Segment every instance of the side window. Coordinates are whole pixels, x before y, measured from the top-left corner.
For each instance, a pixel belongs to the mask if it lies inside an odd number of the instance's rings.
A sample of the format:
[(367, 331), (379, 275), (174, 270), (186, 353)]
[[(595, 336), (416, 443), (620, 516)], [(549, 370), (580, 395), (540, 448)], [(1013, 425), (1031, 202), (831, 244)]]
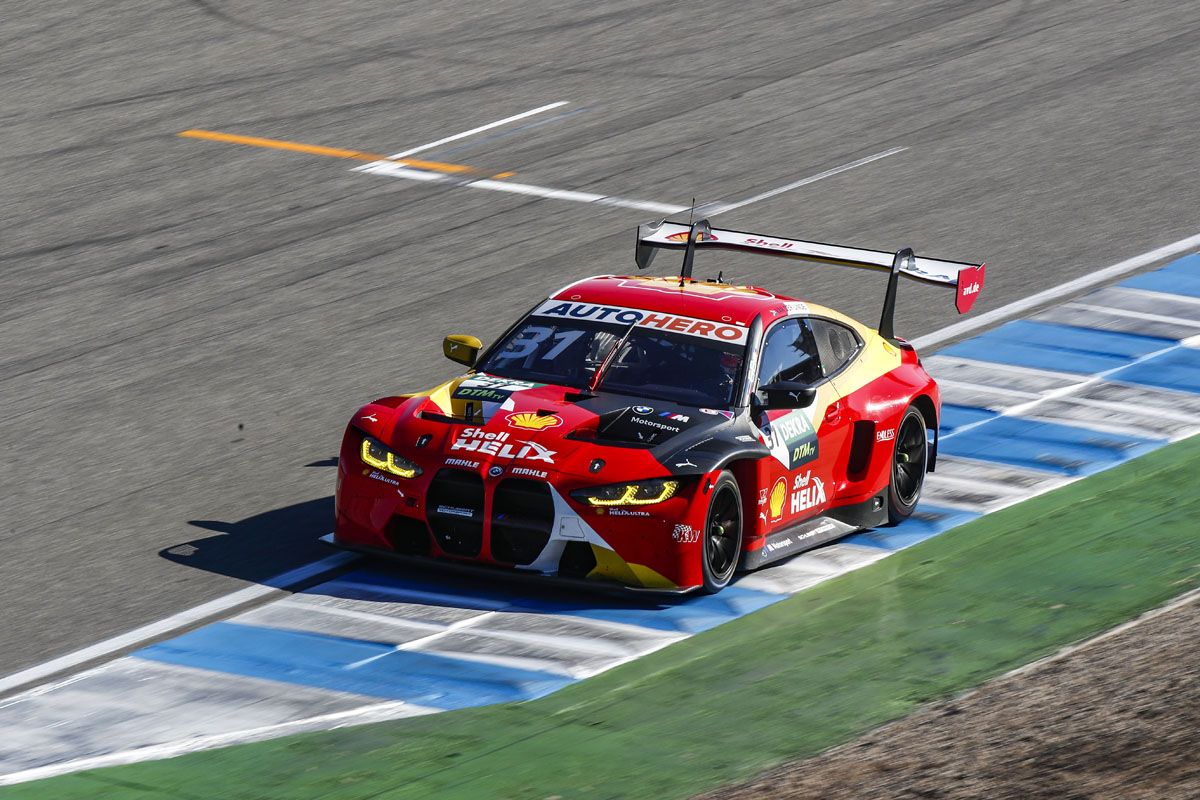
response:
[(808, 321), (804, 319), (789, 318), (778, 323), (767, 332), (759, 360), (758, 386), (781, 381), (795, 381), (812, 384), (823, 379), (817, 345)]
[(857, 355), (860, 347), (859, 339), (850, 328), (828, 320), (814, 319), (809, 320), (825, 376), (831, 375), (839, 370)]

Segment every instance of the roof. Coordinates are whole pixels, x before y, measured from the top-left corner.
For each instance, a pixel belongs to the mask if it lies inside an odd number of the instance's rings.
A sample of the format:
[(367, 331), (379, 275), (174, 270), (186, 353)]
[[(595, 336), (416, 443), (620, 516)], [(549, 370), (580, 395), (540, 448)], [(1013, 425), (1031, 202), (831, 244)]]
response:
[(767, 321), (776, 316), (796, 313), (797, 299), (752, 286), (740, 286), (707, 281), (687, 280), (681, 288), (679, 277), (617, 276), (595, 276), (569, 285), (552, 295), (551, 299), (638, 309), (748, 326), (756, 316), (762, 314)]

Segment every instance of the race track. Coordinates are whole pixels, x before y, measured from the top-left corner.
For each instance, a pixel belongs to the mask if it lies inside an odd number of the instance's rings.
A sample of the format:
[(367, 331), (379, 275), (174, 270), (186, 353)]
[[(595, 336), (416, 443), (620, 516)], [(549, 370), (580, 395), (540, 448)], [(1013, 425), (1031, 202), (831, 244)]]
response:
[[(989, 262), (989, 283), (978, 310), (997, 307), (1200, 231), (1192, 166), (1200, 141), (1194, 76), (1200, 73), (1200, 7), (1150, 2), (991, 2), (722, 4), (529, 3), (483, 11), (475, 4), (132, 2), (11, 4), (0, 52), (4, 293), (0, 293), (0, 422), (6, 455), (0, 497), (0, 672), (3, 676), (324, 556), (315, 538), (330, 529), (333, 457), (343, 425), (359, 403), (381, 394), (423, 387), (455, 373), (438, 351), (442, 334), (463, 331), (489, 338), (552, 288), (588, 274), (631, 270), (633, 228), (656, 214), (633, 207), (466, 187), (455, 175), (479, 176), (665, 206), (742, 201), (860, 159), (897, 152), (719, 215), (724, 226)], [(883, 292), (878, 276), (845, 277), (793, 264), (702, 256), (697, 268), (788, 290), (872, 320)], [(560, 101), (555, 109), (416, 153), (454, 179), (433, 183), (352, 171), (363, 159), (177, 136), (194, 129), (387, 155)], [(905, 285), (896, 330), (914, 338), (954, 321), (943, 293)]]

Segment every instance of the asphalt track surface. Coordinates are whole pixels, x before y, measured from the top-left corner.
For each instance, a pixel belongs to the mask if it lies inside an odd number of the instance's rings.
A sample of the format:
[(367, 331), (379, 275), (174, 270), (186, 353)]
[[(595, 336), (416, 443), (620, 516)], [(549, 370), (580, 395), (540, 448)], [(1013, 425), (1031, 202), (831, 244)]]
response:
[[(632, 271), (633, 228), (647, 212), (361, 174), (348, 159), (177, 137), (195, 128), (389, 154), (560, 100), (568, 105), (416, 155), (532, 184), (668, 203), (736, 201), (893, 147), (905, 151), (714, 218), (722, 226), (989, 262), (989, 282), (976, 310), (990, 309), (1197, 232), (1200, 5), (1155, 2), (691, 3), (514, 3), (144, 2), (9, 3), (0, 35), (0, 270), (0, 471), (0, 674), (6, 674), (168, 615), (325, 555), (315, 538), (331, 528), (334, 457), (344, 423), (359, 404), (376, 396), (428, 386), (456, 373), (440, 356), (440, 336), (457, 331), (490, 338), (551, 289), (588, 274)], [(751, 281), (875, 319), (884, 287), (879, 276), (724, 254), (700, 255), (696, 273)], [(913, 338), (953, 322), (952, 294), (908, 284), (902, 290), (896, 330)]]

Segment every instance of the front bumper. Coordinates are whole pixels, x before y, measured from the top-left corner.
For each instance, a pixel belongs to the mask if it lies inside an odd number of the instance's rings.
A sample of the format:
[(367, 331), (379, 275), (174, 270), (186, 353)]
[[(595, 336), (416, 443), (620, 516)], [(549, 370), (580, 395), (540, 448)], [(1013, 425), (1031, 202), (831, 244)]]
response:
[(394, 550), (343, 542), (339, 541), (335, 532), (319, 537), (319, 541), (338, 550), (353, 552), (427, 570), (431, 569), (454, 574), (464, 574), (517, 583), (537, 582), (620, 596), (639, 595), (672, 596), (683, 596), (694, 592), (700, 587), (651, 588), (635, 586), (613, 581), (568, 577), (561, 575), (547, 575), (500, 567), (480, 562), (444, 559), (398, 553)]
[(344, 548), (423, 563), (433, 560), (482, 567), (493, 575), (502, 570), (591, 583), (614, 582), (633, 588), (679, 593), (702, 585), (700, 531), (706, 506), (702, 480), (693, 480), (678, 495), (655, 505), (632, 508), (592, 508), (569, 498), (580, 482), (567, 475), (543, 472), (540, 478), (514, 477), (510, 467), (493, 474), (494, 464), (480, 463), (472, 467), (444, 466), (412, 479), (381, 479), (377, 471), (362, 467), (354, 453), (343, 452), (339, 465), (334, 544)]

